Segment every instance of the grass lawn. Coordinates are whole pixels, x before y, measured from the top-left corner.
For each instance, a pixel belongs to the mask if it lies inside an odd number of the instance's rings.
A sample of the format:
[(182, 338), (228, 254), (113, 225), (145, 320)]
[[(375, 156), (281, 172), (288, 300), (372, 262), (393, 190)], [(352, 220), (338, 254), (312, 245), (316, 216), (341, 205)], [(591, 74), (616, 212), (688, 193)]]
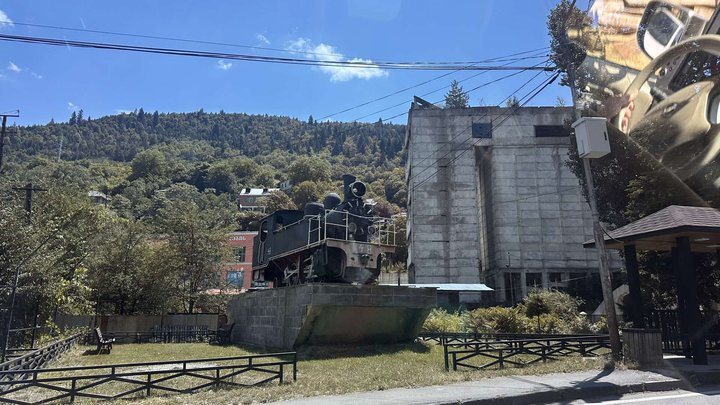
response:
[[(337, 394), (361, 391), (381, 390), (402, 387), (414, 387), (444, 384), (508, 375), (521, 375), (566, 372), (597, 369), (601, 370), (606, 364), (606, 358), (584, 358), (576, 357), (523, 368), (510, 368), (499, 370), (445, 372), (442, 347), (427, 342), (401, 345), (350, 347), (308, 347), (298, 351), (298, 381), (294, 384), (286, 371), (286, 383), (282, 385), (273, 382), (261, 387), (208, 390), (193, 394), (164, 396), (160, 393), (132, 401), (147, 404), (168, 404), (191, 403), (198, 404), (266, 402), (318, 395)], [(95, 349), (88, 346), (78, 346), (50, 367), (128, 363), (235, 356), (258, 353), (231, 346), (225, 347), (199, 344), (138, 344), (116, 345), (110, 355), (84, 355), (85, 351)], [(87, 399), (77, 400), (86, 404)]]

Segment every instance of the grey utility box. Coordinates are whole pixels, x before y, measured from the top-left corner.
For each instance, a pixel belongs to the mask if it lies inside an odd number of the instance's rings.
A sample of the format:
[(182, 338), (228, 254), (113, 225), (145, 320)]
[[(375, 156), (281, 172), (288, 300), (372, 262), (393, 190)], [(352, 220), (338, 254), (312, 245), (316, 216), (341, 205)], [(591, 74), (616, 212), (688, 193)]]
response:
[(579, 158), (599, 158), (610, 153), (610, 147), (607, 130), (606, 119), (599, 117), (583, 117), (573, 123), (572, 126), (575, 130), (575, 134), (577, 142)]

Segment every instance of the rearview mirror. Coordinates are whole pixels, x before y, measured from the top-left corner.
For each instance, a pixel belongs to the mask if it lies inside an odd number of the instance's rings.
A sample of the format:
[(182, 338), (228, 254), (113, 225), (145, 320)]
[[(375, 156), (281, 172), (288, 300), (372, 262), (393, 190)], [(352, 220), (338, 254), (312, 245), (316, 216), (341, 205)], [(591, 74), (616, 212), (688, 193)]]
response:
[(637, 33), (637, 40), (639, 46), (648, 57), (654, 58), (683, 39), (702, 34), (705, 25), (707, 20), (688, 8), (660, 1), (652, 1), (647, 6), (641, 19)]

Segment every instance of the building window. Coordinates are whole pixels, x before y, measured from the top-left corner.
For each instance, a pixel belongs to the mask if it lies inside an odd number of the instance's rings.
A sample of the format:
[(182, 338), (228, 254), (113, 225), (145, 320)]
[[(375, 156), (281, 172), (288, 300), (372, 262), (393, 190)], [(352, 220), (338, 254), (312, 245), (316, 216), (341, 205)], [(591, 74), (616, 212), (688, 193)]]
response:
[(492, 138), (492, 123), (472, 123), (472, 138), (481, 138), (488, 139)]
[(543, 287), (542, 286), (542, 277), (541, 273), (526, 273), (526, 287), (537, 288)]
[(246, 248), (247, 247), (244, 246), (237, 248), (234, 251), (235, 261), (238, 262), (245, 262), (246, 254)]
[(562, 281), (562, 273), (556, 272), (553, 272), (549, 273), (549, 282), (552, 283), (561, 283)]
[(240, 289), (243, 288), (243, 284), (244, 278), (243, 271), (227, 271), (226, 281), (228, 285), (228, 288)]
[(562, 125), (535, 125), (534, 128), (536, 137), (570, 137), (570, 129)]

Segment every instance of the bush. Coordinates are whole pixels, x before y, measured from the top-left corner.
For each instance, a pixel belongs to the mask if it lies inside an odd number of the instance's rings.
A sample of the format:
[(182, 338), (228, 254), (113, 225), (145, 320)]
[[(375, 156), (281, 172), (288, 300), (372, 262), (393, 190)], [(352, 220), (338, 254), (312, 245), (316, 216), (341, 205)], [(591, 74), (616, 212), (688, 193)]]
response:
[(422, 332), (440, 332), (457, 333), (465, 331), (464, 324), (464, 320), (462, 314), (458, 312), (454, 313), (450, 313), (443, 309), (435, 308), (430, 313), (428, 317), (425, 321), (422, 328)]
[(480, 333), (527, 333), (529, 326), (530, 320), (524, 313), (517, 308), (495, 307), (479, 308), (468, 313), (467, 317), (468, 329), (473, 332)]

